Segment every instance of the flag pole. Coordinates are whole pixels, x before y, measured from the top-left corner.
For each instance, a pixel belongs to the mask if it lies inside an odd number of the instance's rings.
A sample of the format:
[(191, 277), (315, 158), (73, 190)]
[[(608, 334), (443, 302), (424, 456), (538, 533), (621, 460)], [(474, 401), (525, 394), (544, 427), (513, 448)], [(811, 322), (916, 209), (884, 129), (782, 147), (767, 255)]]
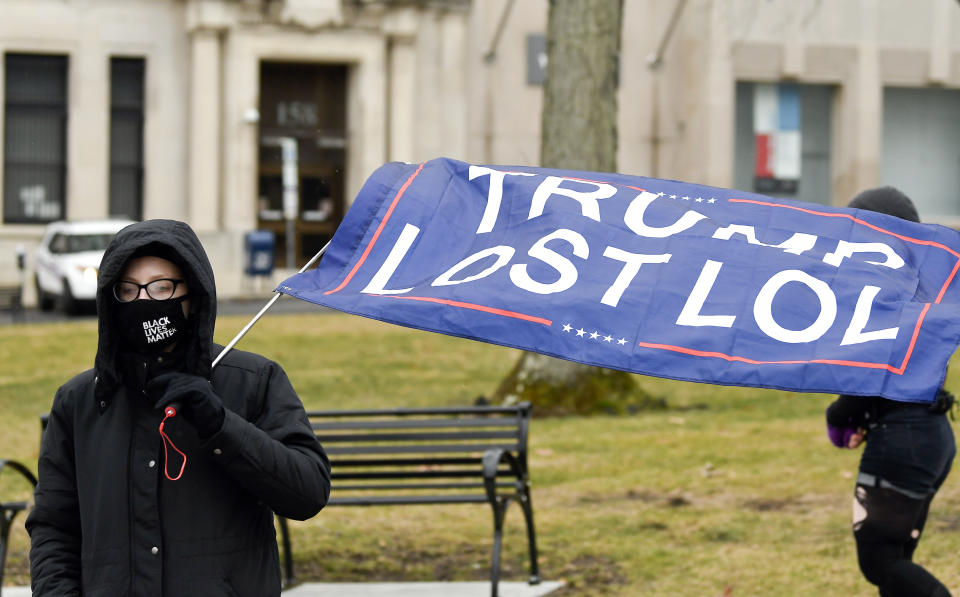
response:
[[(283, 294), (275, 291), (274, 295), (260, 310), (223, 349), (212, 362), (211, 369), (213, 369), (222, 359), (269, 309)], [(297, 273), (302, 273), (316, 263), (325, 252), (331, 241), (328, 241)]]

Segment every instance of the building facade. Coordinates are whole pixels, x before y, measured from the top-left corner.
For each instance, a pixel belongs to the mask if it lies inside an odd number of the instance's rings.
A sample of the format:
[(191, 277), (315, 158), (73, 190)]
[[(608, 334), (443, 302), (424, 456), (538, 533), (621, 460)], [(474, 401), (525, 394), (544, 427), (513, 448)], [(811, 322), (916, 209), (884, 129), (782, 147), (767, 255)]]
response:
[[(271, 230), (275, 236), (277, 269), (265, 289), (307, 261), (330, 237), (367, 176), (385, 161), (448, 157), (489, 164), (537, 164), (548, 0), (0, 0), (0, 186), (3, 190), (0, 263), (11, 279), (18, 245), (31, 253), (49, 220), (115, 217), (183, 219), (197, 229), (213, 261), (222, 296), (249, 295), (244, 239), (251, 230)], [(620, 69), (618, 171), (842, 205), (861, 188), (893, 183), (915, 198), (924, 220), (960, 226), (960, 5), (954, 0), (625, 0)]]

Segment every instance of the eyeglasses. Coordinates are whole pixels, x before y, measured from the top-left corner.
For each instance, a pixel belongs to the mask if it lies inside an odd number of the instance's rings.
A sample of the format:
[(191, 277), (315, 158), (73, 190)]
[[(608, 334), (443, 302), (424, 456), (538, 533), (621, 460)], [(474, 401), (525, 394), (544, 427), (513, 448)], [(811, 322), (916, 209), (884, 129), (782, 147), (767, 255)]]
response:
[(113, 293), (117, 301), (124, 303), (130, 302), (135, 300), (139, 297), (141, 289), (145, 290), (148, 297), (153, 300), (167, 300), (173, 297), (178, 285), (185, 281), (174, 279), (162, 278), (150, 282), (146, 284), (138, 284), (133, 282), (125, 281), (117, 282), (113, 287)]

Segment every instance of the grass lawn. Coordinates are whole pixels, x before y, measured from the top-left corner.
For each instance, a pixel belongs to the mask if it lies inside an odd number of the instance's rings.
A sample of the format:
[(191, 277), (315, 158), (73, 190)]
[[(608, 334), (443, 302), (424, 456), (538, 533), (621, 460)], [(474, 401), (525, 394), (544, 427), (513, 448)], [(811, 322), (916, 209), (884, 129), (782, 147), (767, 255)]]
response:
[[(531, 473), (542, 577), (567, 581), (557, 597), (589, 595), (719, 597), (729, 588), (732, 596), (865, 596), (877, 594), (858, 572), (849, 524), (853, 477), (860, 453), (834, 449), (825, 437), (823, 412), (831, 396), (703, 385), (637, 377), (645, 389), (667, 400), (670, 409), (626, 417), (536, 418), (531, 427)], [(238, 346), (271, 357), (283, 365), (308, 408), (359, 408), (464, 405), (491, 391), (519, 356), (515, 350), (393, 326), (353, 316), (320, 312), (307, 315), (268, 314)], [(330, 508), (308, 522), (291, 524), (298, 578), (308, 581), (419, 580), (441, 579), (486, 580), (492, 539), (492, 518), (487, 505), (440, 507)], [(57, 386), (92, 364), (96, 340), (95, 321), (0, 327), (0, 457), (15, 458), (35, 468), (39, 437), (38, 415), (47, 410)], [(955, 591), (960, 590), (960, 571), (954, 556), (960, 549), (960, 473), (953, 473), (934, 502), (926, 533), (915, 558)], [(503, 579), (526, 579), (526, 549), (522, 514), (512, 507), (506, 518)], [(4, 584), (28, 584), (23, 515), (16, 520)], [(218, 340), (225, 343), (248, 321), (246, 317), (223, 317), (218, 322)], [(3, 474), (0, 499), (28, 492), (11, 475)], [(952, 376), (946, 387), (960, 395), (960, 378)]]

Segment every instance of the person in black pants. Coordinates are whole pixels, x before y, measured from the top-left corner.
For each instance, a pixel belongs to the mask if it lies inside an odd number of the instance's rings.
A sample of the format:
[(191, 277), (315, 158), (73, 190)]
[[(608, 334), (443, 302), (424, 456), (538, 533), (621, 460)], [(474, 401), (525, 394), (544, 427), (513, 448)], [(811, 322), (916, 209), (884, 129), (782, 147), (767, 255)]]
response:
[[(878, 586), (880, 597), (950, 597), (950, 592), (938, 579), (912, 559), (925, 524), (931, 502), (949, 473), (956, 450), (953, 431), (946, 416), (955, 398), (941, 387), (933, 403), (907, 403), (882, 398), (841, 395), (828, 407), (826, 413), (828, 436), (837, 447), (853, 449), (866, 442), (860, 463), (853, 505), (853, 529), (860, 569), (867, 580)], [(854, 198), (848, 206), (889, 214), (915, 222), (919, 221), (917, 211), (908, 197), (891, 186), (864, 191)]]

